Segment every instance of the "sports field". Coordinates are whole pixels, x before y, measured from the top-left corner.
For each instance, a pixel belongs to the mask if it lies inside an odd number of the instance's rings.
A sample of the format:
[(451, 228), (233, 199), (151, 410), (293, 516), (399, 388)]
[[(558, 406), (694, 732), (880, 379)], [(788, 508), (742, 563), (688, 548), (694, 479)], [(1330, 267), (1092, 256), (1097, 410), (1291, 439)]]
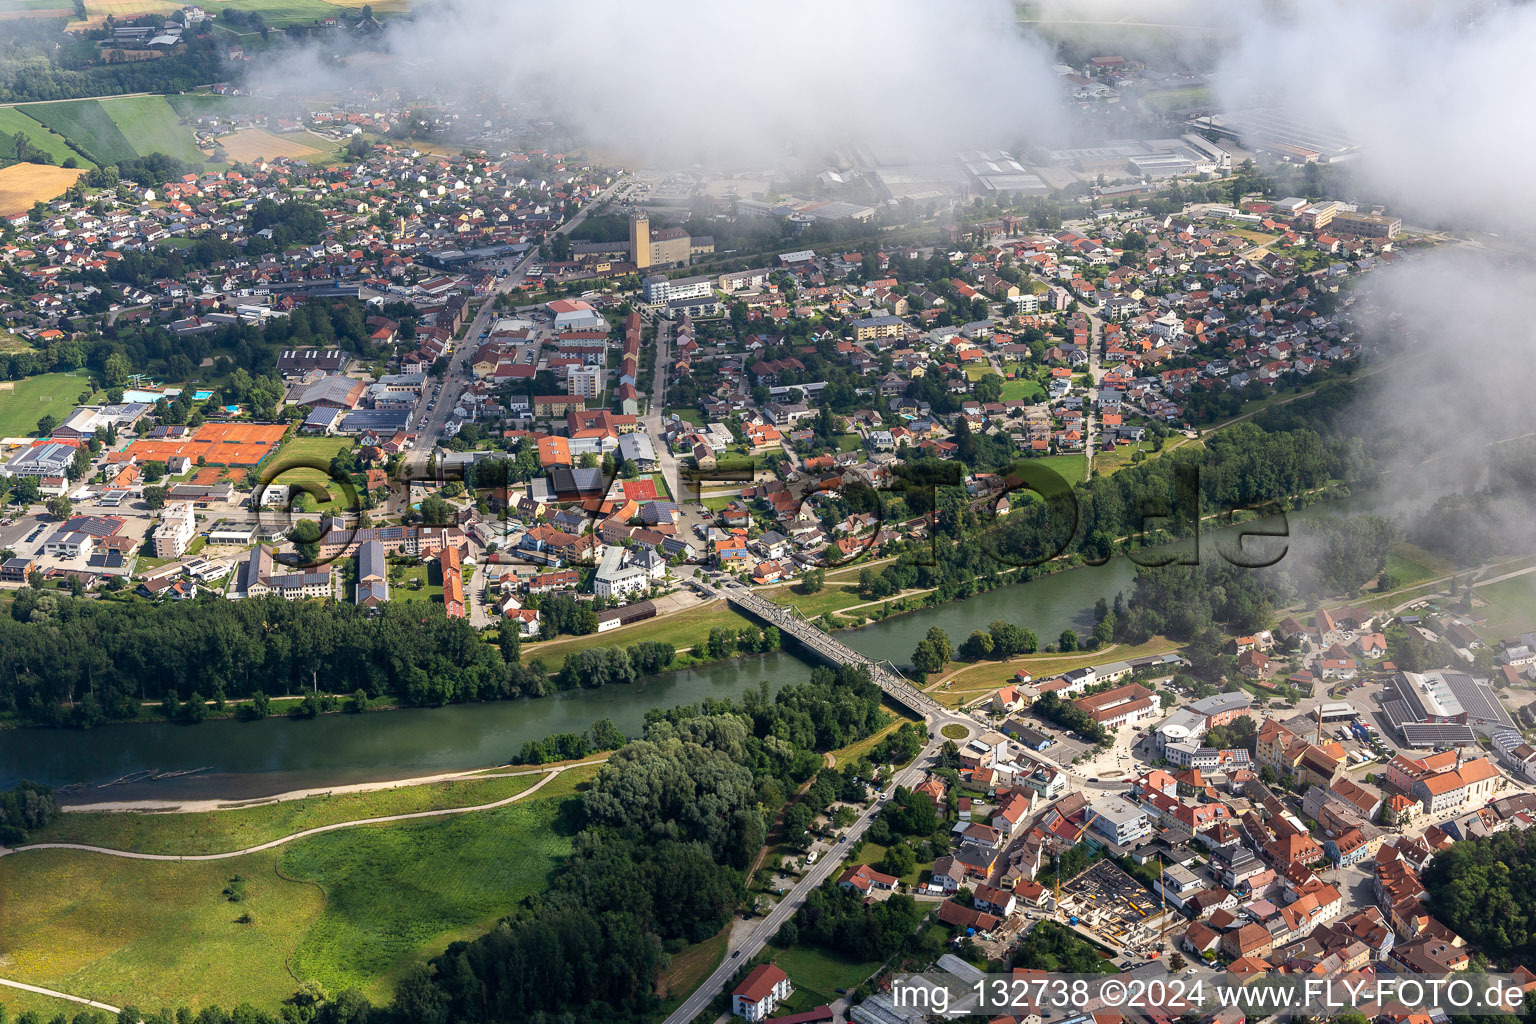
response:
[(90, 382), (85, 376), (71, 373), (55, 373), (37, 376), (14, 382), (8, 390), (0, 388), (0, 436), (13, 437), (34, 434), (38, 420), (47, 414), (62, 420), (71, 412), (81, 394), (90, 390)]
[(201, 457), (207, 464), (231, 466), (255, 466), (270, 453), (281, 440), (287, 429), (282, 424), (210, 423), (200, 426), (190, 439), (181, 441), (139, 440), (128, 448), (140, 461), (152, 460), (163, 461), (183, 454), (195, 462)]
[(39, 201), (51, 201), (66, 192), (85, 171), (38, 164), (23, 163), (0, 169), (0, 216), (14, 216), (27, 212)]

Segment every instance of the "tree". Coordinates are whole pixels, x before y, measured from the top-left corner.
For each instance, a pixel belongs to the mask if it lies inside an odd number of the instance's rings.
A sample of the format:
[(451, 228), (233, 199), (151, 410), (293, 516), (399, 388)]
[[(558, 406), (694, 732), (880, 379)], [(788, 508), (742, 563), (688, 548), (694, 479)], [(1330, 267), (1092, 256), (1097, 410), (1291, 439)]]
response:
[(800, 843), (804, 838), (814, 819), (814, 812), (804, 801), (800, 801), (788, 808), (785, 812), (783, 823), (786, 836), (793, 842)]
[(946, 633), (941, 627), (933, 626), (927, 631), (926, 640), (932, 643), (941, 660), (941, 665), (953, 659), (954, 650)]
[(51, 414), (46, 414), (36, 422), (36, 433), (41, 436), (51, 434), (54, 429), (58, 426), (59, 421), (57, 417)]
[(60, 520), (65, 520), (71, 517), (72, 506), (70, 500), (61, 495), (52, 497), (48, 500), (46, 507), (50, 515)]
[(162, 509), (166, 502), (168, 490), (165, 486), (157, 485), (146, 485), (143, 489), (143, 495), (146, 506), (150, 511), (156, 511)]
[(896, 843), (887, 849), (881, 864), (881, 871), (899, 878), (908, 874), (916, 867), (916, 857), (912, 848), (905, 843)]
[(986, 631), (978, 629), (972, 632), (962, 644), (960, 648), (960, 655), (967, 660), (980, 660), (986, 658), (993, 652), (994, 646), (991, 634)]
[(1078, 647), (1078, 638), (1076, 632), (1070, 628), (1062, 631), (1059, 638), (1058, 645), (1058, 649), (1063, 652), (1077, 651)]
[(1004, 381), (1002, 377), (996, 373), (988, 372), (981, 377), (973, 386), (973, 393), (978, 401), (985, 403), (992, 403), (1000, 401), (1002, 397)]
[(289, 539), (293, 542), (297, 561), (303, 565), (313, 565), (318, 562), (320, 550), (318, 545), (323, 533), (319, 524), (309, 519), (299, 521), (289, 533)]

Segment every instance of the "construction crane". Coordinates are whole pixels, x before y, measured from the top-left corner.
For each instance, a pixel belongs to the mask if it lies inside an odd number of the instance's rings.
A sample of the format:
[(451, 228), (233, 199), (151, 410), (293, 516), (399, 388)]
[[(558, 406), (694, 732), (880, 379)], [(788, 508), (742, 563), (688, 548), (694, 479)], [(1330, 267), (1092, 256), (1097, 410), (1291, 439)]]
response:
[[(1064, 916), (1061, 907), (1059, 862), (1055, 878), (1054, 895), (1054, 912), (1059, 920)], [(1100, 815), (1096, 812), (1091, 812), (1084, 823), (1072, 837), (1072, 844), (1076, 845), (1093, 822)]]

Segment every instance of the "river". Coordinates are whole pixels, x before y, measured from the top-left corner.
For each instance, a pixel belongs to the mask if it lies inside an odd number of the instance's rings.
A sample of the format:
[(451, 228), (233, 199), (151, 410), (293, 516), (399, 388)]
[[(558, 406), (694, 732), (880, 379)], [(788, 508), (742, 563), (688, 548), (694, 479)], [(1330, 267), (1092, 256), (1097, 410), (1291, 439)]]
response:
[[(66, 802), (149, 799), (250, 798), (295, 789), (428, 775), (505, 763), (525, 741), (560, 732), (577, 732), (605, 716), (631, 736), (640, 732), (648, 709), (723, 697), (738, 697), (765, 679), (772, 690), (807, 678), (810, 666), (791, 649), (663, 674), (632, 685), (568, 692), (541, 699), (458, 705), (435, 709), (322, 716), (314, 720), (270, 719), (260, 722), (210, 721), (195, 726), (156, 722), (113, 725), (86, 731), (38, 729), (0, 730), (0, 789), (24, 779), (69, 789), (60, 796)], [(840, 633), (838, 638), (866, 655), (902, 664), (930, 627), (940, 625), (957, 645), (973, 630), (999, 618), (1025, 626), (1049, 643), (1065, 628), (1091, 630), (1094, 601), (1131, 589), (1135, 567), (1127, 558), (1117, 558), (1104, 565), (1065, 571)], [(147, 771), (164, 776), (156, 781), (111, 782)], [(1202, 555), (1216, 558), (1215, 547), (1202, 544)]]

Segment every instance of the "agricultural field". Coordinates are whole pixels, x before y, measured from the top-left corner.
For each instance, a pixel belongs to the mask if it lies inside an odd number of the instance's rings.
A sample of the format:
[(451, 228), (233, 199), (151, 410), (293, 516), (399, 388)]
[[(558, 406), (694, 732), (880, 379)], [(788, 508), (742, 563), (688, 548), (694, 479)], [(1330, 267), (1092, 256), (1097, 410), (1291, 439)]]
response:
[(0, 0), (0, 18), (55, 15), (70, 15), (74, 8), (68, 3), (62, 3), (58, 0)]
[(82, 394), (90, 390), (89, 380), (84, 375), (71, 373), (56, 373), (42, 375), (0, 385), (0, 437), (17, 437), (35, 433), (38, 420), (46, 415), (53, 415), (61, 420), (71, 411)]
[(320, 155), (323, 151), (305, 140), (321, 141), (306, 133), (291, 135), (277, 135), (260, 128), (246, 128), (219, 139), (219, 143), (233, 162), (256, 162), (263, 159), (272, 159), (281, 157), (306, 158)]
[[(496, 809), (437, 819), (347, 829), (244, 857), (205, 862), (143, 862), (77, 851), (40, 851), (0, 859), (0, 888), (10, 897), (0, 905), (0, 948), (7, 950), (6, 977), (124, 1006), (151, 992), (165, 1005), (230, 1006), (246, 1002), (274, 1011), (305, 979), (314, 978), (331, 991), (355, 984), (376, 1001), (386, 999), (400, 973), (454, 941), (482, 930), (528, 895), (540, 892), (569, 848), (576, 821), (569, 800), (596, 768), (567, 771), (527, 801)], [(241, 889), (240, 900), (232, 902), (225, 888)]]
[(142, 155), (123, 133), (101, 102), (96, 100), (75, 100), (71, 101), (26, 104), (16, 108), (60, 135), (95, 164), (104, 166), (134, 159)]
[(0, 216), (13, 216), (26, 213), (39, 201), (51, 201), (66, 192), (85, 171), (39, 164), (23, 163), (0, 169)]
[(205, 156), (196, 146), (190, 130), (180, 122), (181, 116), (162, 95), (117, 98), (100, 102), (110, 117), (142, 156), (156, 151), (190, 163), (201, 163)]
[(25, 133), (31, 145), (46, 153), (59, 165), (73, 156), (83, 167), (90, 166), (88, 162), (71, 148), (65, 138), (47, 128), (15, 107), (7, 106), (0, 109), (0, 147), (13, 147), (15, 135)]

